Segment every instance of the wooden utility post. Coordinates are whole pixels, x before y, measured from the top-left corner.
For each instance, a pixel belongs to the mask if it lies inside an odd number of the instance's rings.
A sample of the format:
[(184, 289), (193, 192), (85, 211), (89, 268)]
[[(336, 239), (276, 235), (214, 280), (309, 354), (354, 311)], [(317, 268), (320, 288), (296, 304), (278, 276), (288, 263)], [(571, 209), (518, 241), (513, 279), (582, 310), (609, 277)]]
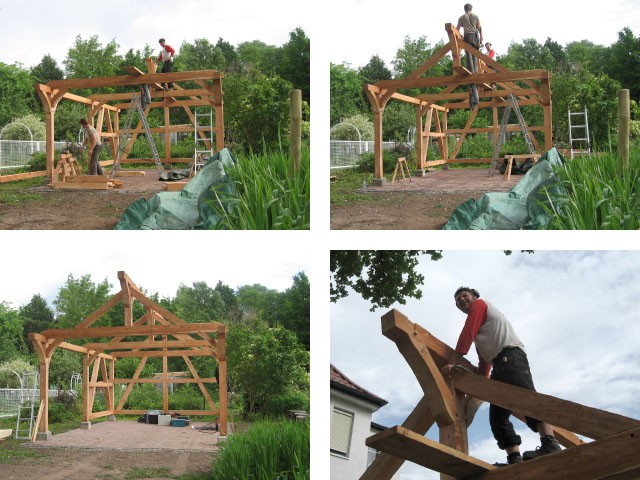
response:
[(292, 90), (290, 94), (290, 155), (293, 165), (294, 171), (299, 169), (301, 156), (301, 143), (302, 121), (302, 103), (301, 90)]
[(629, 168), (629, 148), (630, 126), (630, 89), (621, 89), (619, 92), (619, 116), (618, 149), (618, 171), (621, 172), (624, 170)]

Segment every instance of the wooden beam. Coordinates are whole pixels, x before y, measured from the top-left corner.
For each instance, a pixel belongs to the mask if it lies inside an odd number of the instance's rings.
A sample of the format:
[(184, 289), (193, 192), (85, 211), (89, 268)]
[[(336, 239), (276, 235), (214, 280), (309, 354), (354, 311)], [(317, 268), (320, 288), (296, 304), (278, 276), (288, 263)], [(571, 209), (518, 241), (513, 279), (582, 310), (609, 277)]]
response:
[(497, 381), (487, 379), (460, 368), (454, 368), (454, 384), (456, 389), (471, 396), (519, 413), (566, 429), (593, 439), (598, 439), (630, 429), (640, 427), (640, 421), (630, 418), (589, 407)]
[(121, 410), (126, 402), (135, 384), (134, 382), (138, 379), (146, 363), (147, 359), (146, 357), (143, 357), (137, 367), (132, 378), (131, 383), (128, 383), (127, 387), (119, 402), (118, 407), (117, 405), (116, 410)]
[(443, 77), (431, 77), (410, 79), (388, 80), (380, 81), (374, 84), (381, 89), (400, 89), (423, 88), (457, 85), (473, 83), (477, 84), (482, 83), (494, 83), (527, 80), (536, 80), (541, 81), (550, 79), (550, 74), (545, 70), (531, 70), (487, 73), (483, 74), (458, 75)]
[(194, 81), (195, 80), (219, 80), (224, 77), (220, 72), (213, 70), (201, 70), (195, 71), (147, 74), (140, 76), (134, 75), (118, 76), (100, 77), (80, 79), (52, 80), (45, 85), (53, 89), (78, 89), (93, 88), (113, 86), (138, 85), (146, 83), (149, 84), (167, 82)]
[(113, 352), (112, 356), (116, 358), (152, 358), (175, 357), (188, 356), (192, 357), (209, 356), (216, 358), (216, 353), (212, 350), (183, 350), (161, 351), (141, 351), (119, 352)]
[(382, 317), (382, 334), (396, 343), (398, 349), (408, 363), (421, 386), (426, 397), (430, 399), (430, 408), (439, 426), (442, 427), (453, 424), (455, 420), (455, 400), (426, 346), (417, 341), (410, 333), (396, 327), (396, 323), (407, 322), (407, 318), (397, 310), (393, 310)]
[(190, 323), (166, 325), (142, 325), (127, 327), (105, 327), (54, 329), (49, 329), (42, 332), (43, 335), (49, 338), (94, 338), (114, 336), (163, 335), (173, 335), (181, 333), (197, 333), (218, 332), (218, 322), (210, 322), (208, 323)]
[[(213, 384), (217, 383), (216, 378), (173, 378), (169, 377), (169, 383), (177, 383), (188, 384), (201, 382), (202, 383), (209, 383)], [(140, 379), (113, 379), (113, 384), (128, 384), (132, 383), (141, 384), (155, 384), (162, 383), (162, 379), (148, 378), (144, 378)]]
[(464, 478), (496, 470), (496, 467), (487, 463), (448, 447), (402, 427), (397, 426), (388, 429), (367, 439), (366, 446), (398, 456), (435, 471), (458, 478)]
[(600, 480), (604, 478), (609, 479), (635, 479), (639, 477), (623, 476), (631, 472), (640, 470), (640, 426), (606, 438), (578, 446), (553, 454), (543, 456), (533, 460), (505, 467), (473, 477), (473, 480), (537, 480), (541, 479), (550, 480)]
[(123, 341), (103, 343), (89, 343), (82, 345), (87, 349), (98, 351), (125, 350), (161, 348), (179, 348), (202, 347), (211, 347), (211, 342), (206, 340), (179, 340), (153, 341), (148, 340), (144, 341), (133, 341), (129, 342)]
[[(382, 452), (366, 470), (359, 480), (390, 480), (403, 464), (405, 460), (402, 458), (388, 453)], [(434, 423), (435, 419), (429, 409), (429, 398), (423, 397), (401, 426), (419, 434), (425, 434)]]

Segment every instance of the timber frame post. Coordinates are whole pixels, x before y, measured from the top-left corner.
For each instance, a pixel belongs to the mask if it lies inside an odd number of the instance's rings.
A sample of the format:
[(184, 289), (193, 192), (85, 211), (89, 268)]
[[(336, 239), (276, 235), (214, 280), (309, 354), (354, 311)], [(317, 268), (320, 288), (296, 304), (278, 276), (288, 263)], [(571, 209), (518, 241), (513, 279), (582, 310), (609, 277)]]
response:
[[(452, 379), (445, 379), (439, 371), (453, 358), (453, 350), (419, 325), (412, 322), (398, 310), (392, 310), (382, 317), (382, 333), (394, 342), (412, 370), (425, 394), (402, 425), (389, 428), (367, 439), (366, 445), (382, 452), (366, 470), (359, 480), (390, 480), (406, 459), (440, 473), (442, 479), (487, 480), (536, 480), (542, 478), (553, 480), (579, 480), (632, 479), (640, 477), (640, 421), (492, 380), (473, 373), (473, 366), (465, 359), (455, 368)], [(526, 415), (554, 425), (555, 435), (566, 449), (561, 452), (518, 464), (499, 468), (469, 455), (467, 444), (467, 427), (472, 421), (476, 410), (467, 408), (467, 402), (473, 399), (476, 407), (478, 399), (510, 410), (521, 419)], [(424, 435), (435, 422), (439, 426), (439, 442), (428, 439)], [(586, 444), (576, 434), (595, 440)]]
[[(83, 354), (82, 384), (83, 394), (82, 426), (89, 429), (92, 419), (119, 414), (146, 414), (147, 410), (126, 409), (125, 405), (134, 385), (148, 383), (161, 384), (163, 393), (162, 410), (169, 411), (168, 383), (185, 383), (196, 384), (202, 394), (207, 408), (199, 410), (179, 410), (182, 415), (214, 415), (218, 417), (220, 435), (227, 435), (227, 409), (226, 326), (220, 323), (188, 323), (146, 297), (122, 270), (118, 275), (122, 290), (73, 328), (46, 330), (40, 333), (30, 333), (29, 337), (34, 346), (39, 359), (40, 379), (40, 397), (43, 404), (43, 413), (39, 427), (39, 438), (46, 439), (51, 435), (48, 429), (48, 393), (50, 360), (57, 347)], [(124, 326), (98, 327), (92, 326), (117, 305), (124, 305)], [(118, 358), (139, 358), (140, 362), (132, 378), (115, 378), (115, 365)], [(191, 357), (212, 357), (218, 365), (218, 376), (202, 377), (191, 361)], [(162, 378), (140, 378), (148, 358), (162, 358)], [(189, 371), (190, 377), (173, 378), (168, 366), (168, 358), (180, 357)], [(105, 411), (93, 412), (97, 391), (103, 391), (106, 401)], [(218, 383), (219, 387), (218, 406), (212, 398), (205, 385)], [(133, 301), (143, 305), (145, 312), (139, 319), (133, 320)], [(115, 385), (127, 385), (117, 405), (115, 401)], [(70, 339), (96, 339), (80, 346), (66, 341)]]
[[(121, 111), (129, 108), (132, 97), (138, 94), (142, 85), (149, 85), (152, 101), (147, 107), (145, 114), (149, 113), (150, 109), (162, 108), (164, 112), (164, 126), (151, 128), (151, 132), (164, 134), (165, 142), (165, 156), (159, 160), (164, 163), (190, 163), (193, 158), (172, 158), (169, 145), (170, 134), (176, 132), (194, 132), (195, 128), (194, 122), (195, 118), (190, 107), (207, 106), (213, 108), (214, 116), (215, 149), (219, 151), (224, 148), (224, 106), (222, 84), (223, 74), (215, 70), (206, 70), (164, 73), (156, 73), (156, 65), (152, 59), (147, 59), (148, 74), (133, 66), (123, 68), (129, 75), (80, 79), (53, 80), (45, 84), (36, 84), (35, 89), (44, 106), (46, 127), (46, 166), (47, 176), (51, 178), (54, 168), (54, 133), (56, 108), (62, 99), (72, 100), (87, 106), (87, 119), (97, 130), (102, 140), (108, 142), (114, 158), (119, 147)], [(138, 135), (144, 133), (141, 121), (131, 131), (131, 138), (127, 141), (121, 161), (125, 163), (154, 163), (154, 159), (128, 159), (128, 154)], [(95, 94), (84, 97), (70, 92), (75, 89), (96, 89), (105, 87), (136, 87), (135, 91), (123, 93)], [(192, 125), (170, 125), (170, 112), (172, 108), (184, 109), (191, 121)], [(196, 132), (205, 142), (207, 149), (212, 148), (204, 131)], [(164, 91), (160, 83), (174, 82), (174, 89)], [(184, 82), (195, 82), (197, 88), (192, 85), (180, 86)], [(102, 163), (109, 166), (113, 161)]]
[[(552, 106), (550, 85), (551, 73), (543, 70), (513, 71), (466, 43), (457, 28), (448, 22), (445, 27), (449, 41), (429, 59), (405, 78), (401, 79), (380, 81), (372, 85), (366, 84), (364, 88), (371, 105), (374, 116), (374, 144), (375, 160), (374, 185), (382, 185), (386, 183), (382, 169), (382, 132), (384, 108), (389, 100), (393, 99), (416, 105), (416, 175), (423, 176), (429, 167), (454, 163), (490, 163), (492, 158), (457, 158), (464, 141), (470, 134), (486, 133), (492, 134), (494, 146), (498, 140), (499, 122), (498, 108), (507, 106), (510, 92), (516, 97), (520, 106), (542, 107), (543, 125), (526, 126), (537, 153), (543, 153), (543, 148), (534, 133), (539, 133), (543, 138), (544, 151), (552, 149)], [(472, 111), (463, 129), (448, 128), (447, 117), (450, 111), (470, 108), (468, 88), (476, 84), (480, 101)], [(451, 76), (423, 76), (447, 54), (451, 54), (453, 71)], [(492, 108), (492, 126), (473, 126), (479, 109)], [(467, 70), (462, 61), (463, 50), (479, 59), (479, 68), (475, 74)], [(440, 152), (439, 158), (427, 161), (427, 150), (431, 140), (435, 140)], [(435, 89), (442, 90), (437, 93), (428, 92), (413, 96), (397, 93), (403, 89)], [(506, 132), (520, 132), (522, 127), (518, 124), (509, 124)], [(456, 137), (456, 142), (449, 153), (449, 137)]]

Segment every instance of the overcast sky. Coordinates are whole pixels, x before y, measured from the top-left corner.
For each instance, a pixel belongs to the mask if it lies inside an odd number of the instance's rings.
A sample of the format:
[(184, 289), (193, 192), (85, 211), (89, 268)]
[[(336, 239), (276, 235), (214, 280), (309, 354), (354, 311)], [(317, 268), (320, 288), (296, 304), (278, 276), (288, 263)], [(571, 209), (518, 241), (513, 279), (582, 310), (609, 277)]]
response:
[[(491, 42), (498, 56), (506, 53), (511, 42), (519, 43), (526, 38), (534, 38), (543, 44), (548, 37), (564, 46), (570, 42), (587, 39), (596, 44), (608, 46), (616, 41), (618, 32), (626, 26), (630, 27), (636, 36), (640, 35), (640, 0), (612, 0), (605, 2), (592, 2), (540, 0), (536, 2), (520, 3), (509, 0), (476, 0), (470, 1), (483, 26), (484, 40)], [(333, 34), (327, 36), (326, 48), (330, 53), (330, 62), (337, 64), (348, 62), (355, 68), (365, 65), (373, 55), (379, 55), (390, 69), (397, 50), (401, 47), (406, 36), (416, 39), (425, 34), (431, 46), (447, 38), (444, 24), (449, 23), (457, 24), (457, 20), (464, 12), (463, 7), (466, 1), (452, 2), (427, 2), (423, 0), (405, 0), (384, 4), (383, 8), (364, 0), (341, 0), (339, 9), (331, 12), (331, 30)]]
[(119, 53), (124, 54), (131, 48), (141, 51), (147, 43), (155, 52), (159, 51), (158, 39), (162, 37), (177, 50), (183, 42), (191, 43), (198, 38), (206, 38), (213, 44), (221, 37), (234, 46), (247, 41), (259, 40), (270, 45), (281, 45), (289, 41), (289, 32), (300, 26), (310, 36), (311, 15), (305, 13), (300, 3), (293, 0), (274, 0), (269, 2), (254, 0), (236, 0), (232, 2), (225, 2), (206, 0), (142, 0), (138, 1), (122, 0), (112, 0), (108, 2), (86, 2), (74, 0), (33, 0), (29, 2), (18, 2), (14, 0), (0, 0), (0, 43), (3, 47), (0, 51), (0, 61), (9, 64), (20, 62), (27, 68), (38, 64), (46, 53), (56, 59), (60, 68), (77, 35), (86, 40), (96, 34), (103, 47), (113, 39), (120, 45)]
[(248, 238), (245, 232), (181, 232), (123, 232), (119, 231), (33, 232), (1, 232), (3, 275), (0, 275), (0, 300), (9, 303), (15, 308), (28, 303), (33, 295), (39, 293), (51, 303), (70, 273), (77, 278), (89, 273), (95, 283), (106, 280), (113, 286), (112, 293), (119, 291), (118, 271), (124, 270), (137, 285), (151, 293), (159, 292), (160, 296), (173, 297), (181, 283), (189, 286), (198, 281), (204, 281), (212, 288), (220, 281), (234, 289), (240, 286), (258, 284), (283, 292), (292, 285), (293, 276), (302, 271), (309, 276), (309, 252), (304, 242), (297, 242), (298, 232), (288, 232), (291, 243), (284, 243), (269, 232), (261, 232), (261, 243)]
[[(406, 305), (393, 306), (453, 348), (466, 318), (454, 305), (453, 294), (458, 285), (476, 287), (482, 297), (496, 305), (511, 321), (528, 354), (536, 387), (540, 392), (631, 417), (640, 419), (640, 373), (637, 367), (640, 362), (636, 339), (640, 338), (640, 297), (635, 293), (640, 280), (640, 251), (537, 251), (532, 255), (517, 253), (507, 257), (500, 251), (481, 251), (475, 252), (445, 251), (444, 258), (436, 262), (424, 258), (418, 267), (425, 277), (422, 300), (409, 300)], [(373, 420), (386, 426), (401, 424), (422, 396), (418, 382), (393, 342), (381, 334), (380, 317), (390, 309), (369, 310), (370, 304), (355, 293), (331, 306), (331, 362), (353, 381), (390, 402), (374, 415)], [(505, 455), (497, 447), (489, 429), (488, 407), (484, 404), (470, 429), (470, 454), (490, 463), (505, 461)], [(539, 437), (515, 419), (516, 430), (523, 438), (523, 451), (539, 446)], [(435, 473), (424, 477), (425, 468), (405, 463), (402, 480), (439, 479)], [(474, 348), (468, 359), (477, 364)], [(428, 435), (437, 440), (437, 432), (433, 428)]]

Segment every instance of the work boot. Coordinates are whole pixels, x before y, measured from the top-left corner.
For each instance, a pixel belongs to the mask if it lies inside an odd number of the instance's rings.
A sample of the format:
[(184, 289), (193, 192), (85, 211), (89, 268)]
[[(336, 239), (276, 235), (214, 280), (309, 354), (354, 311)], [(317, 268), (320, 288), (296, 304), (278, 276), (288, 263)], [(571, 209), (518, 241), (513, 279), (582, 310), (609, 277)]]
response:
[(536, 447), (536, 451), (526, 451), (523, 456), (524, 461), (539, 457), (548, 454), (556, 453), (562, 450), (561, 446), (555, 437), (551, 436), (541, 436), (541, 447)]
[(515, 453), (508, 454), (507, 461), (507, 463), (496, 463), (493, 465), (500, 467), (523, 462), (523, 459), (520, 453), (521, 452), (513, 452)]

